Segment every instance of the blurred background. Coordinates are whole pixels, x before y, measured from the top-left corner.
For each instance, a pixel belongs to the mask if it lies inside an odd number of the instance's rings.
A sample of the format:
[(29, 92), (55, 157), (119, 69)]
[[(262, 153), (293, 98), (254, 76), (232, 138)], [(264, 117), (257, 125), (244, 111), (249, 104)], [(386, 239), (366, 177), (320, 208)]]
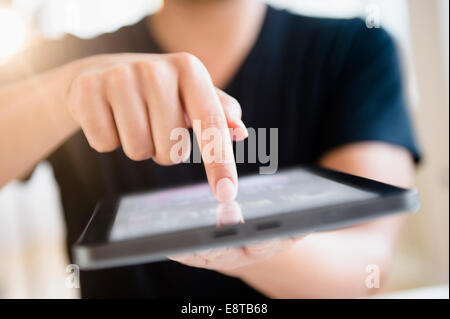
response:
[[(417, 171), (417, 184), (423, 205), (419, 213), (409, 217), (401, 238), (390, 277), (382, 279), (385, 286), (382, 296), (401, 297), (448, 297), (449, 259), (449, 62), (449, 4), (448, 0), (274, 0), (266, 0), (267, 3), (306, 15), (340, 17), (344, 18), (358, 16), (366, 20), (369, 25), (385, 27), (394, 37), (398, 45), (402, 59), (407, 93), (424, 155), (424, 159)], [(27, 183), (13, 182), (0, 190), (0, 298), (78, 298), (79, 290), (66, 288), (66, 267), (69, 263), (64, 248), (64, 229), (58, 191), (49, 165), (42, 163)], [(112, 31), (124, 25), (132, 24), (162, 6), (162, 0), (0, 0), (0, 64), (7, 63), (9, 57), (45, 38), (57, 38), (69, 33), (85, 38)]]

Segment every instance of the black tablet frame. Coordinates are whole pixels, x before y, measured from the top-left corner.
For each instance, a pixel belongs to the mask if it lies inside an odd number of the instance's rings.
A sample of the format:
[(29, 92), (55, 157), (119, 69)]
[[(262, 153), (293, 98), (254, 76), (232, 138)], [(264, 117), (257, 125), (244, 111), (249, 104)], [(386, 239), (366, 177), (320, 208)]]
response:
[(201, 249), (226, 246), (243, 245), (250, 241), (329, 230), (351, 226), (383, 216), (397, 213), (416, 212), (420, 206), (417, 189), (407, 190), (376, 181), (315, 166), (303, 166), (298, 168), (323, 177), (363, 190), (376, 193), (377, 197), (371, 199), (321, 207), (287, 212), (246, 220), (244, 224), (229, 225), (218, 228), (214, 225), (185, 230), (164, 234), (158, 234), (121, 241), (109, 241), (110, 232), (116, 215), (121, 196), (107, 198), (98, 203), (91, 219), (73, 249), (75, 260), (81, 269), (93, 269), (115, 267), (149, 262), (166, 259), (166, 256)]

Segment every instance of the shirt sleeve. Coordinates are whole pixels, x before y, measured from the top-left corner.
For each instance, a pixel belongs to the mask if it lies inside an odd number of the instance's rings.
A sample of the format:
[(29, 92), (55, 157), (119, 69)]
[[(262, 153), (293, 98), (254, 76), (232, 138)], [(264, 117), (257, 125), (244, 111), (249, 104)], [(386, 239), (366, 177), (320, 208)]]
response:
[(337, 69), (335, 82), (326, 104), (327, 114), (321, 131), (324, 132), (325, 148), (323, 152), (341, 145), (357, 142), (368, 141), (377, 141), (389, 143), (403, 147), (410, 151), (415, 161), (419, 162), (421, 156), (414, 133), (402, 83), (402, 73), (396, 47), (394, 41), (383, 28), (367, 28), (362, 20), (354, 19), (342, 33), (345, 37), (352, 36), (351, 41), (339, 39), (337, 46), (345, 46), (342, 62), (336, 63), (342, 66)]

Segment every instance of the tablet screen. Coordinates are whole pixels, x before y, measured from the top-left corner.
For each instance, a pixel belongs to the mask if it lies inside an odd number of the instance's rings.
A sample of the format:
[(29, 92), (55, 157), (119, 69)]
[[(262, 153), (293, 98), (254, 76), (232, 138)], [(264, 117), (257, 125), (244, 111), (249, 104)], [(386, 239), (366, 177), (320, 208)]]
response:
[(113, 225), (110, 234), (110, 241), (120, 241), (140, 237), (184, 230), (206, 226), (243, 222), (249, 219), (299, 210), (333, 205), (353, 201), (366, 200), (380, 195), (366, 191), (331, 180), (303, 169), (291, 169), (272, 175), (264, 175), (243, 177), (239, 179), (239, 189), (236, 202), (219, 205), (213, 196), (208, 184), (201, 184), (190, 186), (180, 187), (154, 192), (128, 195), (121, 198)]

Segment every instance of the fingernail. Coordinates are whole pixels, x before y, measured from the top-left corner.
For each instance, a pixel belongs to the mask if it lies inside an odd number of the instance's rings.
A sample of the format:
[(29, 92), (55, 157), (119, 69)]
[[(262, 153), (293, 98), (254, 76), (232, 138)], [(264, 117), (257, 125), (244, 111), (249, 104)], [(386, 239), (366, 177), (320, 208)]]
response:
[(232, 181), (228, 178), (221, 178), (216, 184), (215, 195), (217, 200), (221, 202), (225, 202), (233, 200), (236, 196), (236, 187)]

